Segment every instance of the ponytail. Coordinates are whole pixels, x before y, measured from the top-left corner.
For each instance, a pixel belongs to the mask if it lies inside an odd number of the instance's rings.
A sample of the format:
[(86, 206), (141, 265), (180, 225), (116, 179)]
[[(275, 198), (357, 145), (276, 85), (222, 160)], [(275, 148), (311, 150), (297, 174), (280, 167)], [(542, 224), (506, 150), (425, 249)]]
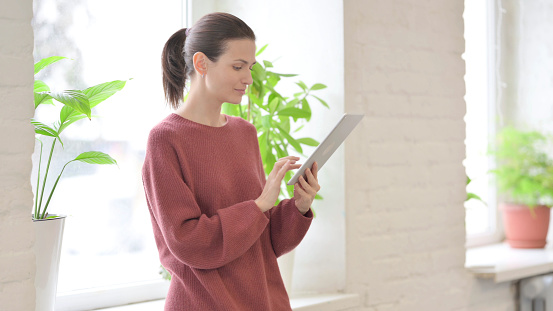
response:
[(163, 85), (166, 101), (172, 108), (177, 109), (183, 99), (185, 85), (187, 77), (191, 77), (194, 73), (193, 55), (197, 52), (203, 52), (210, 61), (216, 62), (226, 49), (226, 44), (228, 40), (239, 39), (249, 39), (255, 42), (255, 35), (249, 26), (236, 16), (226, 13), (216, 13), (208, 14), (204, 16), (190, 28), (184, 28), (179, 30), (170, 37), (164, 47), (162, 55)]
[(186, 28), (183, 28), (172, 35), (166, 43), (163, 49), (162, 56), (162, 76), (165, 98), (168, 104), (174, 109), (178, 108), (183, 98), (185, 85), (187, 74), (187, 70), (183, 52), (186, 38)]

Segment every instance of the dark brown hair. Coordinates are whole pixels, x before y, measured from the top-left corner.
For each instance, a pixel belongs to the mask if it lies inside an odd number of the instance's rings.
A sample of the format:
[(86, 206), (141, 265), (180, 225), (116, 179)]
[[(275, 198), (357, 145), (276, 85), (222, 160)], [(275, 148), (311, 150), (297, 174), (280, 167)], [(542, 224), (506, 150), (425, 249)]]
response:
[(221, 55), (225, 52), (228, 40), (237, 39), (250, 39), (255, 41), (255, 34), (249, 26), (236, 16), (226, 13), (212, 13), (204, 16), (199, 20), (190, 28), (184, 28), (179, 30), (171, 36), (165, 45), (162, 54), (163, 84), (166, 101), (174, 109), (178, 108), (183, 98), (184, 89), (187, 78), (194, 74), (193, 55), (197, 52), (203, 52), (211, 61), (216, 62)]

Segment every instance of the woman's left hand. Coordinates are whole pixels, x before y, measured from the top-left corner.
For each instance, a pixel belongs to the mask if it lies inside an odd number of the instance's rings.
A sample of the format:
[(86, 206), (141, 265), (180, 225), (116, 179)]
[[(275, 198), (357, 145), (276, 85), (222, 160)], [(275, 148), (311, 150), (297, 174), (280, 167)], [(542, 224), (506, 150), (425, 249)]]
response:
[(294, 192), (295, 204), (299, 211), (303, 214), (307, 213), (317, 193), (321, 188), (318, 182), (317, 176), (318, 168), (316, 161), (311, 169), (307, 169), (306, 171), (307, 180), (302, 176), (300, 177), (298, 182), (294, 185)]

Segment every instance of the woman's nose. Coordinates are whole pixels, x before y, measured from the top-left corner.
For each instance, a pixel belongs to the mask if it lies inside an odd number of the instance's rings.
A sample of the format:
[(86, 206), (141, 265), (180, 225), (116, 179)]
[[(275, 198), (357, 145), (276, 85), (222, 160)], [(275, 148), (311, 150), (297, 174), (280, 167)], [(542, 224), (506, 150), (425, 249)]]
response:
[(252, 71), (248, 70), (247, 69), (247, 73), (245, 77), (244, 77), (242, 82), (247, 85), (251, 85), (253, 82)]

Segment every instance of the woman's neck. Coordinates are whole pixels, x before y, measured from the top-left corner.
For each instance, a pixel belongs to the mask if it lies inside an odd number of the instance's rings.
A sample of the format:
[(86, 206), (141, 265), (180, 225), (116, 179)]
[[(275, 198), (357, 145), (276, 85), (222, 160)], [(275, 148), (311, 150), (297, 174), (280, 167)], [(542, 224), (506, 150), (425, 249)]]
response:
[(186, 101), (175, 111), (175, 113), (191, 121), (213, 127), (219, 127), (224, 125), (227, 121), (224, 115), (221, 114), (222, 103), (217, 103), (214, 101), (210, 101), (204, 98), (198, 98), (191, 90)]

